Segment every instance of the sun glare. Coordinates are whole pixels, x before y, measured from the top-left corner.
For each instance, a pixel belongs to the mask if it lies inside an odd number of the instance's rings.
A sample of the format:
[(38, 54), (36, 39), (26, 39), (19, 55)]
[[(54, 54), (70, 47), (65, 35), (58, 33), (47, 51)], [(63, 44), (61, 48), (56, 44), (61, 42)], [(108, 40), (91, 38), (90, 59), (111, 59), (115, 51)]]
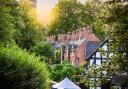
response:
[(49, 16), (47, 15), (51, 12), (47, 9), (39, 9), (37, 10), (38, 20), (43, 23), (47, 23), (48, 21)]

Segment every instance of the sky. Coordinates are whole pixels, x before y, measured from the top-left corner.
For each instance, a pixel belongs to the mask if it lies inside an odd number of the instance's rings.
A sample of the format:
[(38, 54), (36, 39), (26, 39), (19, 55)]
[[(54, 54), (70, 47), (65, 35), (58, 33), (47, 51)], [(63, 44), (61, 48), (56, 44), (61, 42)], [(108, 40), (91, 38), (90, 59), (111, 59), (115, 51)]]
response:
[[(52, 8), (57, 4), (58, 0), (37, 0), (37, 11), (38, 19), (42, 22), (47, 23), (48, 19), (48, 16)], [(79, 1), (83, 2), (86, 0), (81, 0)]]

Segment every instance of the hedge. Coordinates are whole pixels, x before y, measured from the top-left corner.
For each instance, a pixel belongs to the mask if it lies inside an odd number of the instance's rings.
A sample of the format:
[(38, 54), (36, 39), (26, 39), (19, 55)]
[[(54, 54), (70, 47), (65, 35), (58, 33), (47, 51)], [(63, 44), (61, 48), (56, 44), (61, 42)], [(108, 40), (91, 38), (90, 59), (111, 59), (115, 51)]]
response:
[(34, 54), (30, 54), (24, 50), (21, 49), (15, 46), (11, 47), (8, 47), (4, 48), (0, 47), (0, 89), (48, 89), (49, 72), (48, 71), (46, 66), (45, 63), (39, 61), (40, 59), (40, 58), (35, 56)]

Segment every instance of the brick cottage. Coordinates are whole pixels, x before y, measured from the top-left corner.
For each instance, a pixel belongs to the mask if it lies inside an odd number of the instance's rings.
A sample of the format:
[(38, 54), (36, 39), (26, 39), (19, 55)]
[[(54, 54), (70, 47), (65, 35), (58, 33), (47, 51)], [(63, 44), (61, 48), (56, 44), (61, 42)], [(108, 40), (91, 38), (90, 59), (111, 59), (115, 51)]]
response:
[(71, 64), (76, 66), (80, 66), (81, 63), (85, 61), (88, 56), (89, 56), (91, 52), (95, 50), (100, 43), (100, 41), (97, 36), (93, 33), (91, 28), (89, 27), (84, 27), (86, 28), (82, 28), (76, 31), (66, 34), (59, 34), (57, 38), (55, 37), (57, 36), (50, 36), (48, 37), (48, 41), (53, 45), (54, 49), (61, 49), (61, 63), (64, 60), (69, 60)]

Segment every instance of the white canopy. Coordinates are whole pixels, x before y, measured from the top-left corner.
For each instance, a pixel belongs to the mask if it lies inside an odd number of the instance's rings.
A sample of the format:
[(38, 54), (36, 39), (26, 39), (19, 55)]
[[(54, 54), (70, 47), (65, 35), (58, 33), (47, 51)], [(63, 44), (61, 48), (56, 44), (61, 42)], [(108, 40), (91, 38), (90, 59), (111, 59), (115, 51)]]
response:
[(59, 83), (56, 84), (52, 86), (53, 88), (60, 89), (82, 89), (80, 87), (76, 85), (70, 80), (66, 77), (64, 80)]

